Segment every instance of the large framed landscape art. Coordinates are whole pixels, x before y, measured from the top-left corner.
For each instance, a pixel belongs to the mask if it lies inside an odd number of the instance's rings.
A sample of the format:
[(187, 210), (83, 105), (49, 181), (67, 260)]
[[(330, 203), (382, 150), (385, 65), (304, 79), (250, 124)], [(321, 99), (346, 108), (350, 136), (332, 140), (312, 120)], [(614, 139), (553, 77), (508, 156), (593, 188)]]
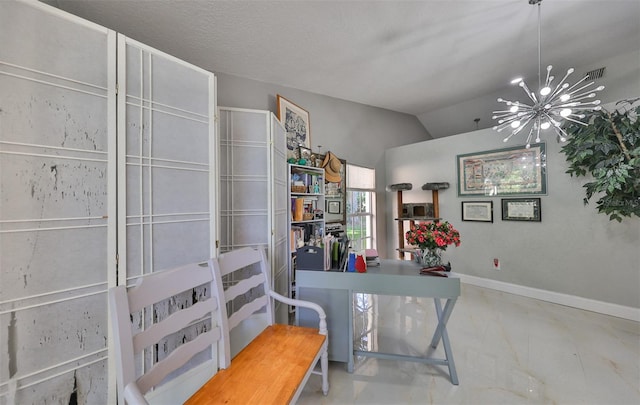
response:
[(521, 146), (457, 155), (458, 196), (489, 196), (546, 194), (546, 149), (544, 143), (533, 144), (528, 148)]

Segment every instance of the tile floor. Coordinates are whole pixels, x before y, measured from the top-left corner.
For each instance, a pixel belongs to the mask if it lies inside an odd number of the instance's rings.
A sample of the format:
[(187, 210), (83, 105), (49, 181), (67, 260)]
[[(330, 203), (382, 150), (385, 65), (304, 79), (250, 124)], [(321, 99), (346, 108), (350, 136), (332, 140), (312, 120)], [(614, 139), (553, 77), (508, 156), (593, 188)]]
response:
[[(330, 393), (325, 398), (321, 393), (319, 376), (311, 376), (299, 400), (298, 405), (317, 404), (635, 404), (640, 404), (640, 323), (469, 285), (462, 284), (462, 292), (447, 326), (460, 383), (457, 387), (451, 384), (445, 367), (361, 357), (357, 359), (354, 373), (348, 374), (343, 363), (330, 362)], [(433, 331), (435, 315), (432, 299), (367, 295), (364, 299), (371, 309), (364, 314), (357, 314), (356, 319), (368, 319), (371, 333), (367, 335), (368, 341), (384, 351), (406, 354), (425, 353)], [(441, 358), (445, 357), (440, 344), (435, 354)]]

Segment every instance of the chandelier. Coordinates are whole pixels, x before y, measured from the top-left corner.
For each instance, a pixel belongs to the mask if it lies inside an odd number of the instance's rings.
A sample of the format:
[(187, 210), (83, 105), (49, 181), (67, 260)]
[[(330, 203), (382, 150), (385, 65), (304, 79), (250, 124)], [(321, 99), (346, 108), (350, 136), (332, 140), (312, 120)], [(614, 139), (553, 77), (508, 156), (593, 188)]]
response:
[(552, 65), (547, 66), (544, 86), (541, 79), (541, 33), (541, 0), (529, 0), (529, 4), (538, 6), (538, 93), (532, 92), (522, 78), (512, 79), (511, 84), (518, 85), (525, 91), (530, 101), (523, 102), (506, 100), (498, 98), (498, 102), (507, 104), (508, 110), (494, 111), (492, 119), (497, 120), (497, 125), (492, 128), (500, 132), (508, 128), (511, 132), (503, 141), (507, 142), (512, 137), (525, 129), (530, 128), (525, 146), (529, 149), (534, 133), (536, 143), (540, 142), (540, 131), (553, 128), (559, 140), (564, 143), (568, 135), (561, 127), (564, 120), (574, 122), (585, 126), (588, 125), (581, 120), (585, 118), (584, 112), (589, 110), (596, 111), (601, 109), (600, 100), (595, 99), (597, 91), (603, 90), (605, 86), (600, 86), (594, 89), (589, 89), (595, 82), (584, 83), (589, 76), (584, 77), (573, 85), (565, 81), (574, 72), (573, 68), (568, 69), (563, 78), (555, 86), (553, 82), (555, 77), (551, 75)]

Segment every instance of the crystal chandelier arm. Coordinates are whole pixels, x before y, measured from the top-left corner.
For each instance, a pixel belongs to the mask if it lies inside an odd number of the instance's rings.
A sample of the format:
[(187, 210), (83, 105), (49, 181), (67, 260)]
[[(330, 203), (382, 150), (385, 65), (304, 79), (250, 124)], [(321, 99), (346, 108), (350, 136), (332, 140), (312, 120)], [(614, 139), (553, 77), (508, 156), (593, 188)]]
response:
[[(532, 136), (534, 131), (534, 127), (532, 126), (530, 129), (529, 133), (526, 140), (526, 148), (529, 148), (530, 146)], [(539, 142), (539, 125), (537, 128), (537, 137), (536, 142)]]
[(533, 108), (524, 108), (520, 109), (516, 112), (509, 110), (505, 110), (493, 111), (493, 114), (497, 114), (492, 117), (492, 119), (498, 119), (513, 115), (516, 116), (525, 114), (533, 112)]
[(517, 116), (512, 113), (508, 111), (494, 111), (495, 116), (494, 114), (492, 117), (492, 119), (496, 119), (500, 121), (503, 121), (504, 118), (507, 118), (513, 116)]
[[(575, 69), (572, 68), (568, 69), (566, 74), (565, 75), (560, 81), (556, 87), (556, 90), (560, 89), (560, 87), (564, 84), (566, 79), (575, 71), (573, 70)], [(562, 88), (565, 89), (569, 87), (569, 85), (567, 82), (566, 85)], [(555, 94), (555, 89), (554, 92)]]
[(520, 130), (528, 123), (533, 116), (533, 114), (515, 114), (505, 118), (498, 121), (498, 125), (492, 128), (500, 132), (506, 128), (511, 128), (512, 123), (519, 121), (520, 118), (524, 117), (526, 120), (524, 124), (520, 123), (516, 129), (520, 128)]
[[(583, 93), (574, 95), (575, 91), (574, 92), (570, 94), (572, 100), (575, 101), (579, 101), (587, 98), (591, 98), (596, 97), (595, 91), (600, 91), (604, 89), (604, 86), (599, 86), (598, 88), (589, 90)], [(590, 85), (587, 85), (583, 87), (587, 87)], [(575, 90), (578, 91), (580, 90)]]
[(548, 98), (549, 102), (553, 102), (556, 99), (560, 97), (560, 93), (564, 91), (565, 89), (569, 87), (569, 84), (560, 82), (555, 88)]
[(583, 122), (579, 120), (574, 119), (570, 117), (571, 115), (575, 116), (579, 118), (584, 118), (584, 115), (572, 114), (568, 115), (570, 116), (564, 117), (564, 118), (569, 121), (580, 124), (584, 126), (587, 126), (588, 124)]
[(542, 119), (543, 117), (549, 124), (554, 125), (555, 121), (556, 122), (550, 114), (546, 112), (544, 112), (540, 115), (542, 115)]
[[(597, 111), (601, 110), (602, 106), (599, 106), (599, 100), (596, 100), (592, 103), (585, 103), (580, 105), (580, 106), (573, 108), (573, 110), (578, 111), (589, 111), (593, 110)], [(595, 105), (595, 107), (593, 106), (591, 105)]]
[(524, 107), (533, 108), (533, 106), (528, 104), (517, 101), (506, 100), (501, 98), (498, 98), (497, 101), (503, 103), (504, 103), (507, 105), (514, 105), (520, 107)]
[(529, 123), (532, 119), (533, 117), (530, 115), (526, 117), (524, 123), (521, 123), (521, 125), (514, 129), (514, 130), (511, 136), (516, 134), (523, 130)]
[(577, 89), (575, 89), (576, 87), (587, 79), (587, 76), (584, 76), (584, 77), (568, 88), (566, 91), (569, 95), (573, 94), (576, 92), (580, 91), (585, 88), (594, 83), (592, 82), (581, 87)]
[(562, 108), (581, 109), (585, 109), (589, 108), (594, 109), (593, 105), (594, 106), (598, 106), (600, 104), (600, 100), (593, 100), (595, 101), (587, 102), (575, 102), (556, 106), (555, 109)]
[[(528, 117), (527, 121), (523, 124), (518, 127), (512, 131), (512, 133), (505, 138), (504, 137), (503, 142), (507, 142), (510, 138), (519, 133), (522, 129), (526, 127), (527, 124), (531, 121), (531, 117)], [(500, 130), (497, 131), (500, 132)]]
[(519, 85), (527, 94), (534, 104), (538, 102), (537, 97), (536, 99), (535, 93), (530, 90), (524, 81), (520, 81)]
[(554, 121), (553, 126), (554, 129), (556, 133), (559, 137), (562, 142), (566, 141), (568, 134), (561, 128), (560, 123)]
[(550, 87), (551, 82), (553, 81), (554, 77), (550, 75), (551, 69), (552, 69), (552, 65), (548, 65), (547, 68), (547, 72), (545, 82), (545, 87)]
[(499, 132), (506, 128), (511, 126), (511, 123), (517, 121), (518, 117), (519, 116), (513, 116), (508, 118), (504, 120), (499, 120), (499, 126), (498, 124), (495, 128)]

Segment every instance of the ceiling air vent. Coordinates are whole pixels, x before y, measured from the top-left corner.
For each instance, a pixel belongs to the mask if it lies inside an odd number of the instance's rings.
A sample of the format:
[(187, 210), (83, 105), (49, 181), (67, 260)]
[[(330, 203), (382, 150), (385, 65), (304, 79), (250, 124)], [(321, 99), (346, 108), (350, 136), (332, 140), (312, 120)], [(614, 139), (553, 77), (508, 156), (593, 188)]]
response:
[(587, 80), (594, 80), (604, 77), (605, 67), (601, 68), (595, 69), (590, 71), (585, 74)]

